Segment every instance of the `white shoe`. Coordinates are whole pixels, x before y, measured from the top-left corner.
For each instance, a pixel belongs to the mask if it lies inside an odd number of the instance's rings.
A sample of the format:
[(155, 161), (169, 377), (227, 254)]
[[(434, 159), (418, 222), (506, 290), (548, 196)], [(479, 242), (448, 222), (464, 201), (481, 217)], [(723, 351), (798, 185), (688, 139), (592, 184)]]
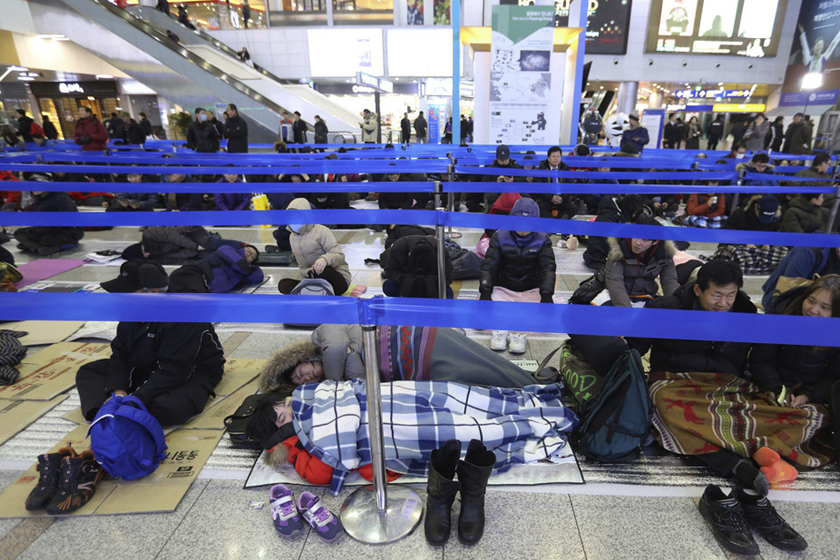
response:
[(511, 333), (510, 338), (509, 352), (513, 354), (523, 354), (526, 350), (527, 338), (526, 334), (522, 333)]
[(508, 331), (493, 330), (491, 335), (490, 348), (496, 351), (504, 351), (507, 346)]

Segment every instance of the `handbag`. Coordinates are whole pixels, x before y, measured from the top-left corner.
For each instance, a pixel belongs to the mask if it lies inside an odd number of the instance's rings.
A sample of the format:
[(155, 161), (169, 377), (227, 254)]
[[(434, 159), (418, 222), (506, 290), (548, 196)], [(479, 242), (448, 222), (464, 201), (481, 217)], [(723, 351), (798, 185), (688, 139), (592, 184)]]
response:
[(248, 395), (232, 415), (227, 416), (224, 420), (224, 424), (228, 434), (232, 442), (245, 446), (257, 448), (261, 448), (261, 441), (253, 437), (249, 434), (248, 425), (251, 419), (265, 402), (278, 400), (278, 394), (273, 392)]
[(582, 282), (569, 299), (569, 304), (577, 304), (586, 305), (591, 303), (605, 288), (605, 270), (601, 269), (592, 276)]

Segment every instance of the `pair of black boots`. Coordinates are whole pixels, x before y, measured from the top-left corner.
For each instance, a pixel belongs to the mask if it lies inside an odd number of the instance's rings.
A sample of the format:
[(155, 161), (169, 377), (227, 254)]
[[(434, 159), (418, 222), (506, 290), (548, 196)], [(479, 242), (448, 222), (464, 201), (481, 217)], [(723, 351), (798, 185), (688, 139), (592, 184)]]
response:
[[(465, 545), (474, 545), (482, 538), (485, 523), (484, 500), (487, 483), (496, 462), (496, 455), (487, 449), (480, 440), (470, 440), (464, 461), (460, 459), (462, 441), (449, 439), (441, 448), (432, 451), (427, 489), (426, 515), (424, 522), (425, 533), (428, 543), (434, 546), (444, 545), (449, 539), (451, 528), (451, 510), (456, 494), (460, 492), (461, 504), (458, 526), (459, 541)], [(453, 480), (457, 471), (458, 481)]]

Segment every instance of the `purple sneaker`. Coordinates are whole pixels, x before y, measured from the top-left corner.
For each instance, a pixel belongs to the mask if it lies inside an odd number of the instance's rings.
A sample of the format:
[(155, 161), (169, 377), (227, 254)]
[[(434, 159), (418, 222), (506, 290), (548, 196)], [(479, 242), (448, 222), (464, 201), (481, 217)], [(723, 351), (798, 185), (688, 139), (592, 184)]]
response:
[(306, 520), (313, 528), (318, 535), (325, 541), (330, 542), (336, 539), (343, 531), (343, 527), (339, 519), (323, 505), (320, 498), (309, 492), (305, 491), (300, 496), (298, 500), (298, 509)]
[(295, 501), (291, 491), (284, 484), (277, 484), (270, 489), (270, 508), (275, 528), (281, 536), (288, 538), (293, 536), (303, 529), (303, 524), (300, 516), (295, 506)]

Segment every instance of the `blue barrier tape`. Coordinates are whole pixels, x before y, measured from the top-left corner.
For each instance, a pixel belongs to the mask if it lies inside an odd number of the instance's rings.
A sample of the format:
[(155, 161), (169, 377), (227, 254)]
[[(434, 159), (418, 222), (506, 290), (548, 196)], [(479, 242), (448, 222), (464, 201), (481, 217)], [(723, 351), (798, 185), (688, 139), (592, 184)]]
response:
[(556, 193), (595, 194), (634, 194), (723, 193), (737, 193), (745, 195), (779, 193), (789, 194), (800, 193), (833, 193), (837, 190), (832, 187), (802, 186), (792, 187), (777, 187), (722, 185), (715, 186), (701, 185), (683, 185), (677, 184), (667, 185), (599, 183), (539, 183), (475, 182), (442, 182), (444, 192), (519, 192), (552, 194)]
[(0, 212), (0, 226), (103, 226), (206, 225), (225, 226), (300, 223), (343, 224), (408, 224), (434, 226), (440, 223), (446, 226), (481, 229), (500, 229), (524, 231), (538, 231), (582, 235), (741, 244), (820, 247), (840, 247), (840, 235), (744, 231), (716, 229), (651, 226), (553, 219), (424, 210), (309, 210), (157, 212)]
[(618, 336), (631, 334), (637, 337), (763, 343), (779, 343), (815, 346), (838, 346), (836, 319), (714, 312), (498, 302), (396, 298), (375, 298), (363, 300), (344, 297), (267, 295), (258, 294), (76, 294), (22, 292), (0, 294), (3, 320), (222, 322), (272, 323), (305, 321), (315, 323), (433, 326)]
[(246, 166), (231, 167), (225, 166), (223, 161), (214, 166), (197, 166), (193, 167), (173, 165), (174, 166), (154, 165), (138, 168), (117, 165), (23, 164), (14, 163), (8, 164), (0, 160), (0, 170), (20, 172), (57, 172), (98, 174), (107, 173), (124, 173), (141, 169), (144, 174), (181, 174), (204, 175), (240, 174), (244, 175), (273, 174), (332, 173), (336, 174), (371, 173), (377, 174), (422, 172), (429, 173), (441, 173), (447, 171), (448, 165), (445, 161), (435, 160), (397, 160), (393, 162), (375, 161), (358, 162), (352, 161), (333, 161), (303, 162), (292, 165)]
[[(396, 192), (433, 193), (435, 183), (432, 181), (418, 182), (334, 182), (330, 183), (316, 182), (294, 183), (287, 182), (207, 183), (184, 182), (180, 183), (156, 182), (158, 183), (65, 182), (13, 181), (3, 182), (3, 189), (13, 191), (77, 192), (140, 193), (269, 193), (276, 192), (311, 193), (378, 192)], [(784, 192), (792, 192), (788, 189)]]
[(455, 173), (462, 175), (496, 175), (518, 177), (532, 177), (570, 179), (590, 179), (595, 180), (608, 179), (634, 181), (640, 180), (661, 181), (669, 181), (673, 180), (682, 181), (701, 180), (737, 181), (739, 174), (732, 172), (697, 172), (693, 171), (669, 172), (620, 172), (574, 171), (565, 171), (513, 169), (489, 167), (481, 168), (455, 165)]
[(755, 173), (747, 173), (745, 176), (745, 180), (764, 181), (807, 182), (813, 182), (820, 181), (828, 183), (832, 182), (831, 176), (821, 178), (815, 177), (794, 177), (786, 175)]
[[(10, 297), (5, 293), (0, 293), (0, 306), (3, 320), (68, 320), (200, 322), (215, 322), (219, 321), (257, 323), (307, 322), (353, 324), (358, 322), (358, 305), (354, 297), (294, 296), (251, 294), (71, 294), (32, 292), (20, 292)], [(63, 296), (77, 296), (72, 301)]]

